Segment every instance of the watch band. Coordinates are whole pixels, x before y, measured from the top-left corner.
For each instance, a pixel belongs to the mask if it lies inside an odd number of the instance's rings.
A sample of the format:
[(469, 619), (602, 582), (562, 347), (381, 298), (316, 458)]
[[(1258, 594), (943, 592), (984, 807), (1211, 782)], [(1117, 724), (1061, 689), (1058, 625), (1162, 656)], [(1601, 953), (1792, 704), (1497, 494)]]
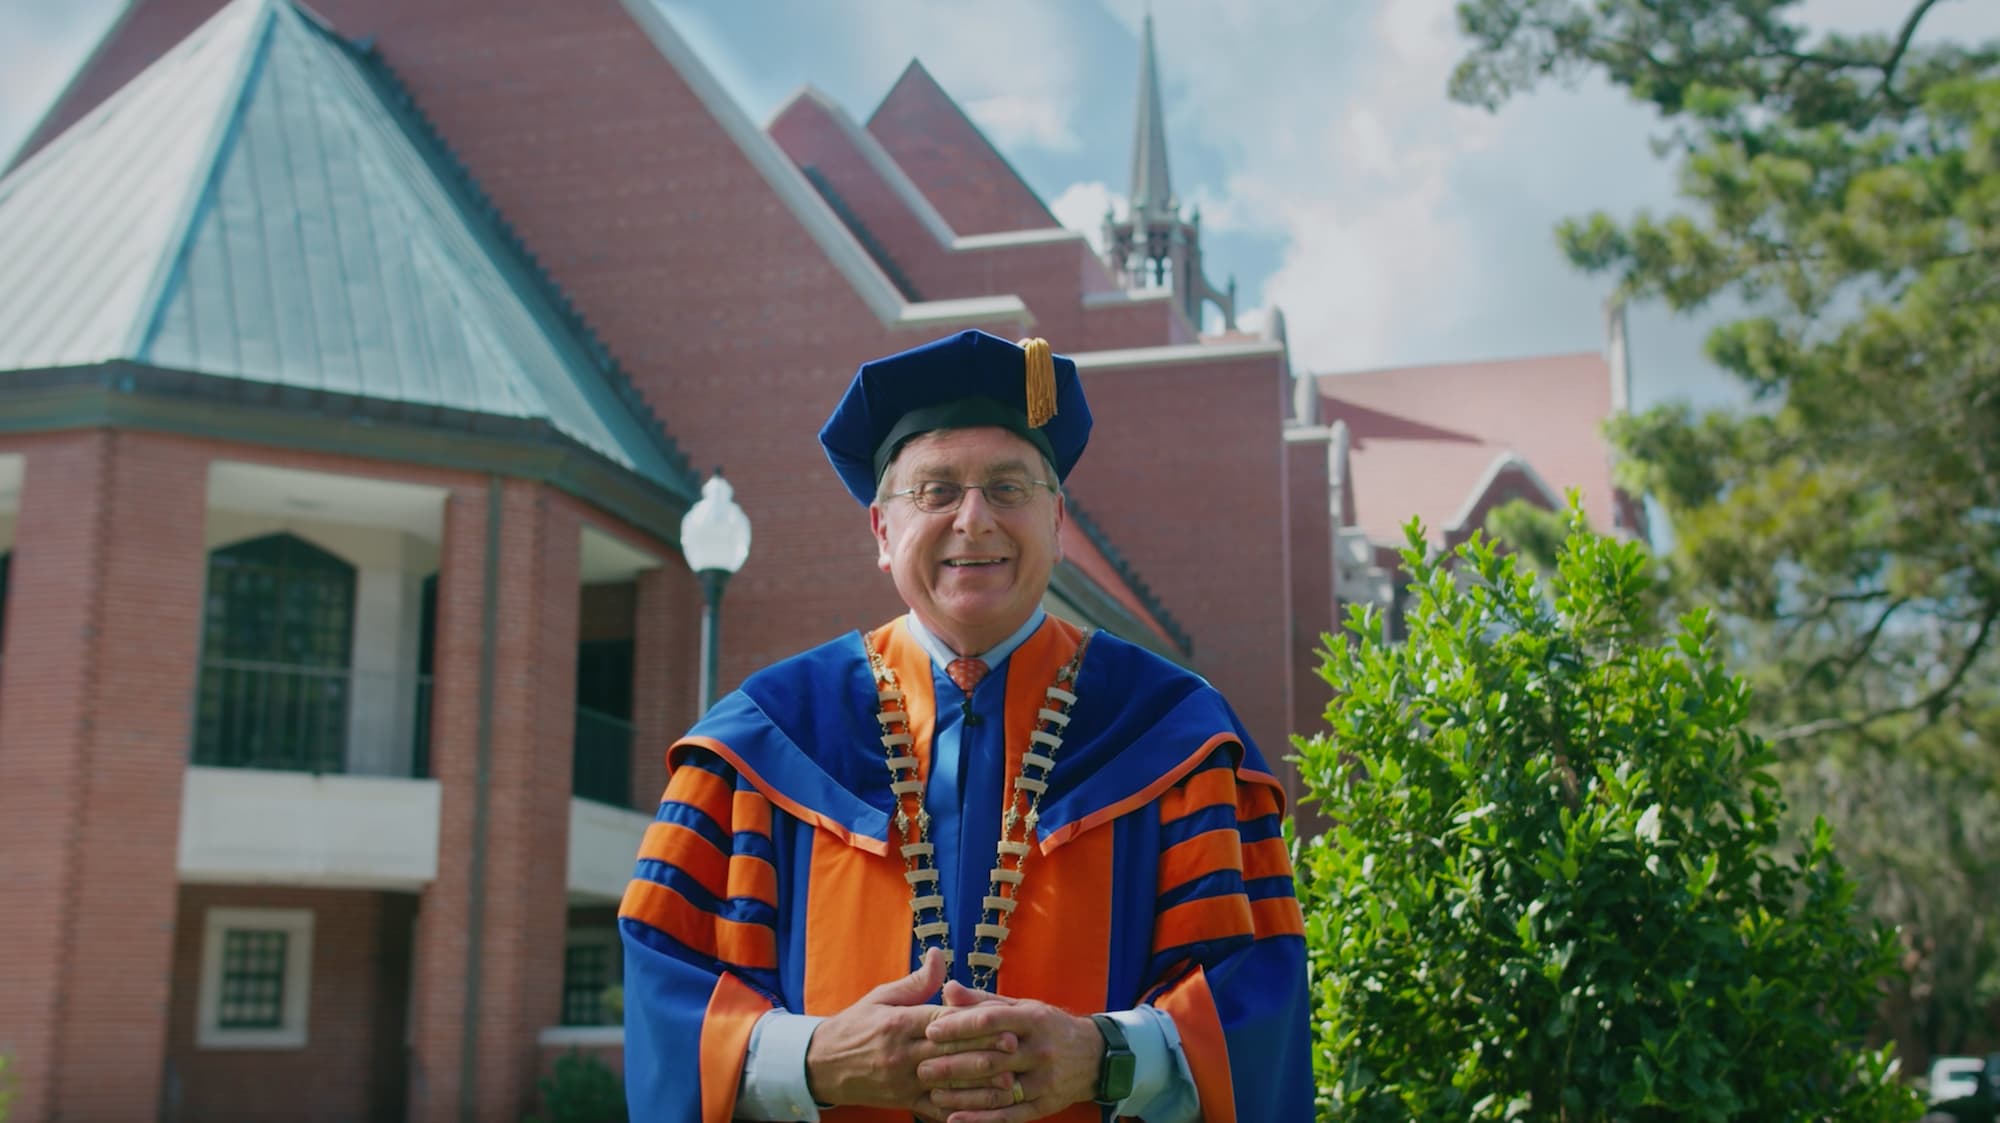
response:
[(1105, 1014), (1094, 1014), (1092, 1019), (1104, 1041), (1104, 1050), (1100, 1063), (1098, 1078), (1094, 1094), (1094, 1102), (1103, 1106), (1115, 1105), (1129, 1098), (1133, 1089), (1136, 1066), (1136, 1058), (1130, 1047), (1122, 1025), (1115, 1019)]

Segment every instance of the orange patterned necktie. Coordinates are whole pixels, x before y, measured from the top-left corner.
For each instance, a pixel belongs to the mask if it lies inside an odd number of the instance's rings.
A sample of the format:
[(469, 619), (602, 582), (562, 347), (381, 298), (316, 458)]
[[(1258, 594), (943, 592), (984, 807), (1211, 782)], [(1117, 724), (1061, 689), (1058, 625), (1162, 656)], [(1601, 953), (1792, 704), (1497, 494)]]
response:
[(988, 672), (989, 668), (982, 660), (970, 658), (959, 658), (953, 660), (946, 669), (949, 677), (963, 692), (969, 695)]

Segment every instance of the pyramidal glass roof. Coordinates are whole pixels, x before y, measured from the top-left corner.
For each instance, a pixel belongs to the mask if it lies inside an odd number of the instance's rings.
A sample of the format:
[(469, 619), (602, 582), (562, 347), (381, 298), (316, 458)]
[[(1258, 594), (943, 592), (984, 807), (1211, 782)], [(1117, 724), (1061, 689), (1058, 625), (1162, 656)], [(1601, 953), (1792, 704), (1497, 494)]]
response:
[(289, 0), (236, 0), (80, 122), (0, 181), (0, 372), (130, 363), (276, 386), (513, 419), (537, 420), (672, 492), (692, 497), (694, 485), (671, 442), (598, 346), (558, 311), (542, 279), (364, 57)]

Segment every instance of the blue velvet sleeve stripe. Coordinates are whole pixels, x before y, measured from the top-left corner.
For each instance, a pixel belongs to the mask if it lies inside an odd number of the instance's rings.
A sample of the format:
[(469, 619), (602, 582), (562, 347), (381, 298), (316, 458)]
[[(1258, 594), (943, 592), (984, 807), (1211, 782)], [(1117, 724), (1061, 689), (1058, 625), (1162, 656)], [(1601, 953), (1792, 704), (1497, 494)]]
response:
[(1290, 876), (1280, 875), (1276, 876), (1246, 880), (1243, 884), (1243, 890), (1249, 899), (1256, 900), (1290, 897), (1295, 895), (1294, 881)]
[(723, 919), (748, 924), (753, 924), (775, 930), (777, 916), (776, 909), (768, 903), (745, 897), (732, 897), (725, 903), (718, 913)]
[(1160, 846), (1163, 851), (1197, 836), (1214, 830), (1233, 829), (1236, 825), (1236, 812), (1234, 806), (1229, 804), (1216, 804), (1183, 816), (1162, 826)]
[(1276, 813), (1241, 821), (1239, 831), (1244, 846), (1282, 836), (1282, 817)]
[(1245, 884), (1240, 871), (1233, 868), (1218, 870), (1173, 887), (1157, 896), (1155, 907), (1156, 914), (1192, 900), (1241, 894), (1245, 892)]
[(1218, 962), (1253, 944), (1253, 936), (1241, 935), (1180, 945), (1156, 951), (1150, 960), (1149, 976), (1157, 978), (1180, 965), (1191, 964), (1206, 965)]
[(775, 927), (777, 911), (767, 903), (745, 897), (717, 898), (686, 871), (655, 859), (642, 859), (636, 864), (635, 877), (662, 885), (675, 891), (700, 910), (729, 921)]
[(662, 801), (655, 817), (655, 821), (683, 826), (695, 832), (726, 854), (733, 851), (731, 835), (708, 814), (695, 806), (675, 800)]
[(744, 786), (742, 778), (736, 775), (732, 766), (718, 754), (697, 746), (688, 746), (681, 750), (675, 758), (675, 768), (693, 767), (723, 778), (734, 778), (736, 787)]
[(777, 973), (771, 970), (748, 968), (724, 962), (688, 946), (667, 933), (636, 918), (627, 916), (617, 919), (622, 934), (628, 942), (636, 942), (673, 959), (688, 964), (713, 975), (732, 973), (745, 980), (772, 999), (774, 1004), (780, 1005)]
[(760, 859), (776, 867), (776, 851), (771, 837), (761, 832), (739, 831), (733, 835), (733, 854)]

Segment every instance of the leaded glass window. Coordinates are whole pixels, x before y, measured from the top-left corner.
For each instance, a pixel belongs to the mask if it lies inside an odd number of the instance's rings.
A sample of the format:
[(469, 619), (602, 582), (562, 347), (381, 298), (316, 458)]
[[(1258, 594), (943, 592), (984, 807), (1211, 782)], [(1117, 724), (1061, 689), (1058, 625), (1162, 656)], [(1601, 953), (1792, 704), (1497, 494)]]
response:
[(209, 558), (203, 660), (194, 759), (201, 764), (337, 773), (344, 768), (356, 576), (354, 567), (333, 554), (292, 534), (275, 534), (214, 551)]
[(283, 1026), (288, 937), (287, 931), (230, 929), (224, 933), (222, 968), (217, 1023), (221, 1029), (277, 1029)]
[(562, 1017), (562, 1025), (600, 1025), (607, 1020), (602, 998), (605, 990), (617, 981), (613, 973), (613, 962), (618, 945), (608, 942), (576, 942), (568, 945), (565, 954)]
[(206, 909), (202, 924), (202, 954), (196, 1005), (195, 1045), (203, 1049), (265, 1049), (305, 1047), (309, 1038), (314, 916), (310, 909), (251, 907), (213, 907)]

